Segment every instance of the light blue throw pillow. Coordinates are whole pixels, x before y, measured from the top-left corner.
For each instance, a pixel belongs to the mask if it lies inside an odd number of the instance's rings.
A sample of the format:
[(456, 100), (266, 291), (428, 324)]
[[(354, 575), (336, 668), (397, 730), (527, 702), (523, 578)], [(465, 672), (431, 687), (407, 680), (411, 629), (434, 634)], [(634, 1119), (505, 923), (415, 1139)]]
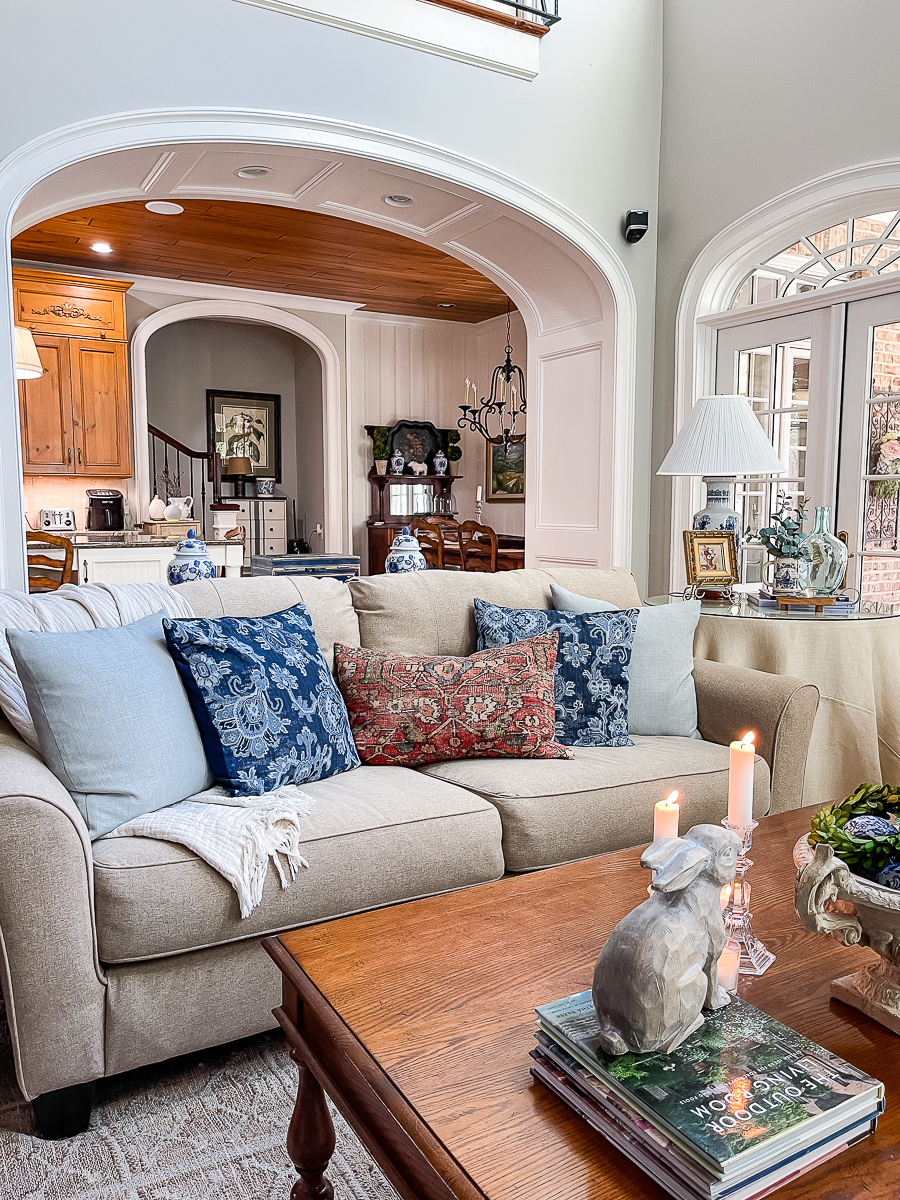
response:
[[(644, 606), (639, 608), (629, 671), (628, 729), (631, 735), (698, 737), (696, 693), (693, 675), (693, 643), (701, 607), (700, 601), (688, 601), (662, 606)], [(617, 611), (617, 606), (608, 602), (578, 595), (551, 583), (552, 602), (557, 611), (580, 614)]]
[(92, 841), (134, 817), (168, 806), (210, 786), (213, 781), (188, 698), (166, 645), (161, 612), (125, 626), (58, 634), (7, 629), (7, 637), (46, 764), (70, 793), (85, 818)]
[(476, 598), (474, 604), (479, 650), (502, 646), (547, 632), (558, 632), (559, 644), (554, 671), (554, 686), (556, 710), (555, 739), (563, 745), (624, 747), (633, 745), (628, 736), (629, 663), (638, 609), (584, 615), (538, 610), (504, 608)]

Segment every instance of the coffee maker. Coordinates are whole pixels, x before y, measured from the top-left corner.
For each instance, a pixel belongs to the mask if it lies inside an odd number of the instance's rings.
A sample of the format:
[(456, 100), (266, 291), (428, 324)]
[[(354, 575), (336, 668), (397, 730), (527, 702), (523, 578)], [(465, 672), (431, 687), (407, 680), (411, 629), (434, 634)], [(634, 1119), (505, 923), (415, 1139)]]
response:
[(123, 494), (116, 489), (87, 489), (86, 494), (89, 500), (86, 525), (89, 531), (116, 531), (124, 529), (124, 517)]

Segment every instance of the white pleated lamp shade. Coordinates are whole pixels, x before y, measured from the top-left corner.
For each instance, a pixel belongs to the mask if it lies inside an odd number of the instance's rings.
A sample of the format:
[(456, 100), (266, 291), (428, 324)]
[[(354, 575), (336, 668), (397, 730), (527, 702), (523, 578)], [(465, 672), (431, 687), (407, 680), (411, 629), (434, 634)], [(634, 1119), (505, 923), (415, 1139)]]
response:
[(783, 474), (786, 469), (766, 436), (747, 399), (740, 395), (705, 397), (698, 399), (687, 421), (679, 432), (657, 473), (663, 475), (730, 477), (752, 474)]
[(43, 369), (31, 330), (15, 325), (14, 332), (16, 371), (16, 379), (33, 379), (40, 378), (43, 374)]

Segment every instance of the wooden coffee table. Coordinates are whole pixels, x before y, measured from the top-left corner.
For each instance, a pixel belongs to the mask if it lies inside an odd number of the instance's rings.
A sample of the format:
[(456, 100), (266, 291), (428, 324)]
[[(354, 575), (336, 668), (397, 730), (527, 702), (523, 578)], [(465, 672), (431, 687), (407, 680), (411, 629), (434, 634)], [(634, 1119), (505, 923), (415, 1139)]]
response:
[[(288, 1151), (300, 1174), (292, 1200), (318, 1200), (334, 1194), (324, 1176), (335, 1139), (322, 1088), (330, 1096), (403, 1200), (660, 1200), (666, 1194), (529, 1075), (535, 1005), (590, 987), (598, 949), (621, 916), (646, 898), (648, 874), (639, 867), (640, 848), (333, 921), (265, 939), (264, 946), (283, 971), (285, 997), (277, 1015), (301, 1072), (297, 1103), (288, 1136)], [(754, 928), (778, 958), (763, 978), (741, 978), (741, 996), (887, 1083), (887, 1110), (874, 1136), (776, 1193), (781, 1200), (895, 1200), (900, 1191), (900, 1038), (859, 1012), (829, 998), (830, 979), (857, 969), (873, 952), (844, 946), (805, 931), (793, 911), (793, 843), (808, 826), (810, 809), (765, 819), (758, 827), (751, 852)]]

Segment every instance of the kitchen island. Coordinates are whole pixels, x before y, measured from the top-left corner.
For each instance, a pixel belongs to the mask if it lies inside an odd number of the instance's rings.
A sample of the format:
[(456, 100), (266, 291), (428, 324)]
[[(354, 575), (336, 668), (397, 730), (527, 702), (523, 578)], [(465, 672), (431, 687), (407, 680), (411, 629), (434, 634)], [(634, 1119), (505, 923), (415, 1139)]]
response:
[[(166, 583), (166, 569), (174, 553), (178, 538), (164, 538), (126, 530), (114, 533), (77, 532), (72, 540), (74, 548), (73, 581), (81, 583), (136, 583), (151, 582)], [(243, 541), (210, 538), (205, 540), (209, 556), (226, 577), (240, 577), (244, 554)]]

